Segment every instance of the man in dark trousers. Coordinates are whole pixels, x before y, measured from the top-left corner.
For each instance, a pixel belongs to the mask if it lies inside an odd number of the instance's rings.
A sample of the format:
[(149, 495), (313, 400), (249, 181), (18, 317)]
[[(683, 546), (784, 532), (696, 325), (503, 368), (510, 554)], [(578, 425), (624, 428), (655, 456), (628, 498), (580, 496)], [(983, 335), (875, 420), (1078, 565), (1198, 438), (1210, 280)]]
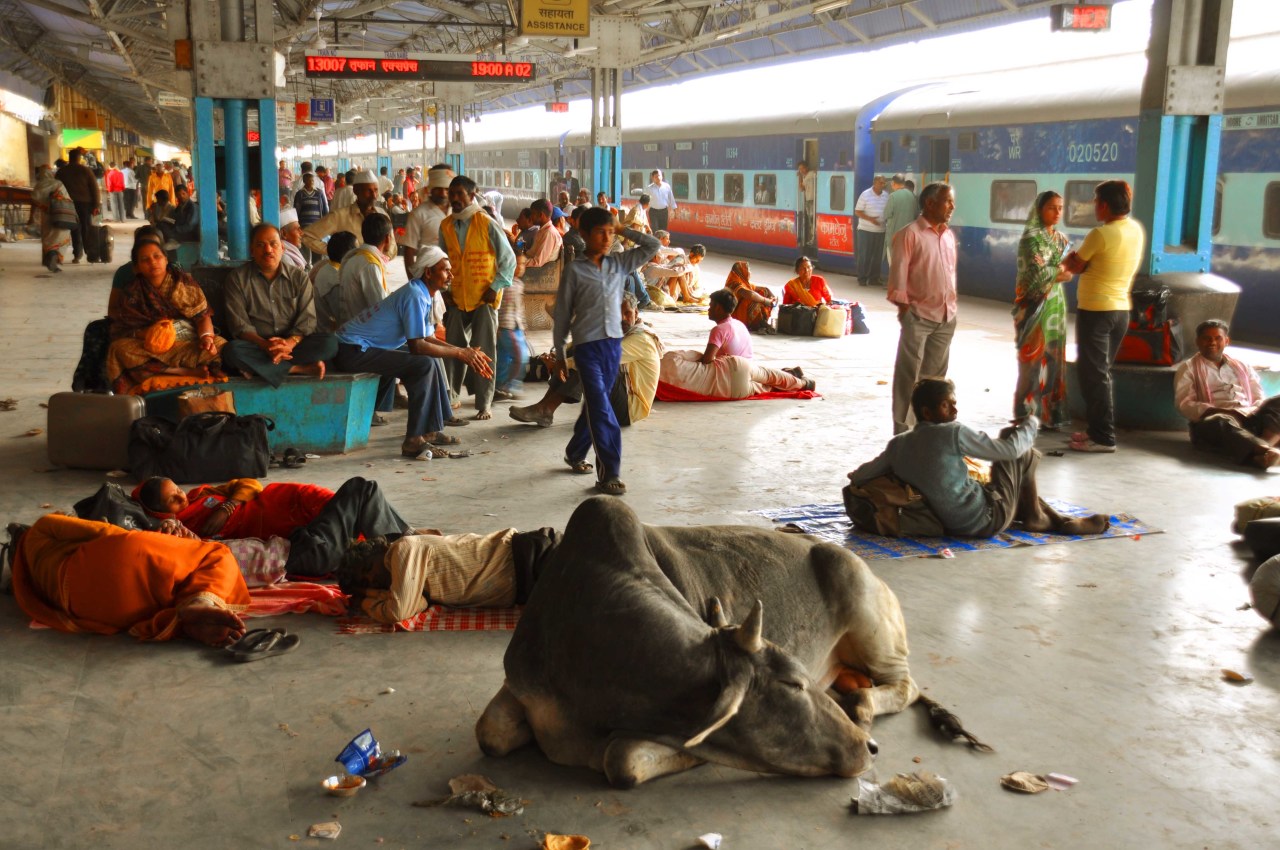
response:
[[(57, 170), (55, 176), (65, 187), (75, 206), (78, 218), (78, 226), (71, 230), (73, 249), (73, 263), (78, 263), (86, 252), (93, 234), (91, 229), (93, 216), (100, 212), (100, 199), (98, 183), (94, 171), (82, 163), (84, 148), (75, 148), (69, 152), (69, 162)], [(98, 262), (96, 248), (90, 257), (90, 262)]]

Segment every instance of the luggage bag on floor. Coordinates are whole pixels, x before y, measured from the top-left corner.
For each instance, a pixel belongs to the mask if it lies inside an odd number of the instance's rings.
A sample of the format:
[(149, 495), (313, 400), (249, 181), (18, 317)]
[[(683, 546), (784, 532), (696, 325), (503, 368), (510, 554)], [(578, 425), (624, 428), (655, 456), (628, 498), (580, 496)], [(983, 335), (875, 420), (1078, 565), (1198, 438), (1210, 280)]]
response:
[(74, 468), (108, 470), (127, 468), (130, 429), (133, 422), (145, 414), (145, 405), (142, 396), (68, 392), (60, 392), (50, 397), (47, 418), (48, 456), (52, 464)]
[(108, 263), (112, 261), (114, 239), (108, 227), (103, 224), (89, 227), (89, 243), (85, 248), (88, 260), (92, 263)]
[(817, 309), (797, 304), (788, 304), (778, 308), (777, 329), (779, 334), (805, 336), (813, 336), (817, 317)]

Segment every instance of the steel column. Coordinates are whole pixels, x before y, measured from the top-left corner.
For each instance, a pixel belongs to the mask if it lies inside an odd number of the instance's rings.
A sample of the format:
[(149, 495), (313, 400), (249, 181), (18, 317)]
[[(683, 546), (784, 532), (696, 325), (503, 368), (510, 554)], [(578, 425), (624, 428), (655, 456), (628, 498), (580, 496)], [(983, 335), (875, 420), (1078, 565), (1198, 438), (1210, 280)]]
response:
[[(275, 152), (277, 148), (276, 104), (275, 99), (261, 99), (257, 101), (259, 118), (260, 148), (260, 173), (261, 196), (263, 208), (263, 221), (279, 226), (279, 206), (280, 192), (276, 166)], [(247, 210), (248, 199), (246, 195), (241, 206)]]
[[(219, 241), (216, 208), (217, 185), (216, 178), (216, 153), (214, 141), (214, 100), (207, 97), (194, 97), (195, 143), (193, 151), (193, 176), (201, 206), (200, 231), (200, 264), (206, 266), (217, 264)], [(206, 199), (214, 200), (210, 204)]]
[(224, 118), (224, 142), (228, 236), (229, 259), (234, 263), (248, 261), (248, 213), (247, 209), (248, 187), (247, 112), (246, 101), (238, 99), (221, 100)]

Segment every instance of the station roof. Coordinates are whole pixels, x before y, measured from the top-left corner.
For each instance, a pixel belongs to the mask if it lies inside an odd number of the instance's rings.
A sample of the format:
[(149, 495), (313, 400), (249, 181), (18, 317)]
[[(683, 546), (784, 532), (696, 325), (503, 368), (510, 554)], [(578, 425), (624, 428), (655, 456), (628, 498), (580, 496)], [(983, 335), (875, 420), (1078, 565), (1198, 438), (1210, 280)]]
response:
[[(602, 63), (592, 38), (520, 38), (515, 23), (519, 0), (274, 0), (276, 50), (288, 58), (287, 86), (277, 99), (284, 103), (308, 97), (335, 97), (352, 133), (377, 121), (405, 125), (416, 123), (418, 102), (435, 97), (432, 84), (305, 79), (300, 61), (305, 52), (322, 48), (460, 55), (536, 63), (537, 81), (529, 84), (476, 84), (471, 100), (489, 111), (511, 108), (589, 94), (591, 68)], [(877, 47), (1048, 15), (1051, 0), (634, 0), (592, 0), (592, 15), (620, 19), (640, 30), (639, 53), (625, 64), (624, 90), (743, 67)], [(56, 80), (67, 84), (147, 135), (185, 146), (191, 137), (189, 108), (168, 106), (161, 93), (190, 94), (190, 74), (176, 70), (167, 15), (182, 14), (187, 3), (164, 0), (0, 0), (0, 85), (28, 85), (23, 93), (40, 101), (44, 88)]]

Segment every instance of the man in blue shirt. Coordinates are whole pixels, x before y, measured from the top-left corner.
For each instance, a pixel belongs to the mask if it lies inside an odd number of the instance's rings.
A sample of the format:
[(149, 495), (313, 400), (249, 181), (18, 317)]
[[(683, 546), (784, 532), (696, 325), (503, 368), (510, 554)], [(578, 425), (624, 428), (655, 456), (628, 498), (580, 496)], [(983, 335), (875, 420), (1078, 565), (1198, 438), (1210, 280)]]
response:
[(563, 458), (575, 473), (587, 474), (594, 470), (586, 460), (587, 450), (594, 446), (597, 467), (597, 491), (612, 495), (623, 495), (627, 490), (620, 478), (621, 454), (621, 430), (608, 397), (620, 365), (622, 332), (621, 309), (622, 293), (627, 276), (644, 266), (662, 247), (657, 239), (635, 230), (622, 230), (622, 235), (638, 246), (620, 253), (609, 253), (619, 223), (607, 208), (592, 208), (581, 213), (578, 226), (586, 246), (585, 253), (564, 268), (556, 300), (553, 343), (557, 359), (556, 368), (561, 381), (567, 378), (565, 355), (567, 339), (572, 335), (576, 367), (581, 380), (584, 404)]
[(402, 455), (415, 458), (428, 451), (434, 457), (446, 456), (446, 452), (437, 446), (455, 445), (460, 441), (443, 433), (446, 416), (451, 416), (448, 389), (441, 358), (457, 359), (487, 379), (492, 377), (491, 359), (477, 348), (458, 347), (435, 338), (431, 314), (432, 300), (453, 280), (450, 262), (441, 248), (430, 246), (421, 249), (417, 258), (415, 278), (372, 307), (368, 307), (341, 327), (337, 334), (339, 345), (334, 364), (342, 371), (374, 373), (399, 379), (409, 395), (409, 414)]
[[(950, 536), (990, 537), (1005, 531), (1013, 522), (1020, 521), (1024, 530), (1075, 535), (1103, 533), (1109, 526), (1108, 516), (1101, 514), (1080, 518), (1063, 516), (1038, 497), (1035, 472), (1041, 455), (1033, 446), (1040, 422), (1032, 415), (1005, 429), (997, 440), (956, 421), (958, 410), (952, 381), (940, 378), (923, 378), (916, 384), (910, 400), (918, 422), (913, 428), (892, 438), (883, 454), (848, 474), (852, 484), (860, 486), (890, 473), (919, 492)], [(984, 486), (970, 476), (965, 456), (993, 461), (990, 482)]]

